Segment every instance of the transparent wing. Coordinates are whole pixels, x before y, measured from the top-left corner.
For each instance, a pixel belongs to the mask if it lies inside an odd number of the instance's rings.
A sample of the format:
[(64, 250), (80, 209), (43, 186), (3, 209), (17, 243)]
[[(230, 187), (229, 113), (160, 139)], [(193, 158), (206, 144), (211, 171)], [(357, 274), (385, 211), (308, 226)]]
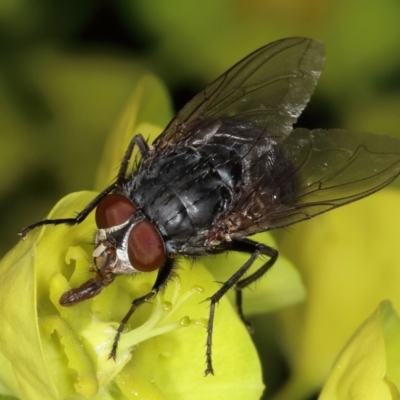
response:
[(318, 130), (295, 129), (290, 136), (278, 144), (288, 163), (274, 174), (273, 182), (264, 182), (258, 178), (245, 191), (249, 195), (244, 197), (235, 211), (248, 216), (242, 221), (241, 230), (247, 234), (268, 230), (289, 225), (325, 212), (367, 196), (383, 188), (395, 179), (400, 173), (400, 140), (389, 136), (353, 132), (342, 130)]
[(205, 123), (228, 118), (237, 122), (245, 123), (250, 122), (253, 128), (260, 128), (267, 136), (273, 136), (279, 139), (286, 136), (290, 133), (292, 126), (308, 102), (323, 68), (325, 60), (324, 47), (322, 43), (305, 38), (290, 38), (274, 42), (257, 50), (242, 60), (208, 86), (188, 103), (169, 124), (164, 132), (154, 143), (155, 148), (162, 148), (175, 144), (184, 140), (190, 144), (190, 136), (196, 132)]

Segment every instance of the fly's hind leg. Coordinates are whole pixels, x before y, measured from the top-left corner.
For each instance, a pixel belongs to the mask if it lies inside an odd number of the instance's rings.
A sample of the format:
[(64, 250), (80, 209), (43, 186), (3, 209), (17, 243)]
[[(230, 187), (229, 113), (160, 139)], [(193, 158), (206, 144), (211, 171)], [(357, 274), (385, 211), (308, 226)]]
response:
[(244, 315), (243, 308), (243, 300), (242, 291), (247, 287), (263, 276), (274, 264), (278, 257), (278, 251), (275, 249), (268, 246), (256, 243), (260, 250), (260, 255), (265, 255), (271, 258), (252, 274), (245, 278), (239, 281), (235, 286), (235, 301), (236, 307), (238, 314), (242, 321), (246, 326), (250, 333), (252, 330), (251, 324)]
[[(213, 329), (215, 313), (215, 306), (230, 288), (234, 287), (236, 291), (236, 305), (238, 313), (243, 322), (249, 327), (250, 325), (244, 316), (242, 306), (242, 290), (249, 285), (264, 275), (273, 265), (276, 261), (278, 256), (278, 251), (268, 246), (246, 239), (238, 241), (232, 241), (227, 250), (251, 254), (247, 262), (227, 280), (215, 294), (209, 298), (210, 302), (210, 306), (209, 319), (207, 329), (206, 356), (206, 366), (205, 375), (214, 374), (212, 359), (212, 349)], [(271, 258), (251, 275), (246, 278), (241, 280), (243, 276), (249, 269), (260, 255), (265, 255)]]
[(58, 219), (45, 219), (34, 223), (20, 230), (19, 235), (24, 239), (30, 231), (38, 227), (46, 225), (54, 225), (65, 224), (70, 226), (81, 223), (99, 203), (103, 198), (122, 184), (126, 177), (127, 171), (134, 147), (137, 145), (142, 156), (146, 156), (149, 149), (147, 143), (141, 135), (136, 135), (129, 144), (122, 161), (116, 180), (106, 188), (98, 195), (82, 210), (74, 217)]

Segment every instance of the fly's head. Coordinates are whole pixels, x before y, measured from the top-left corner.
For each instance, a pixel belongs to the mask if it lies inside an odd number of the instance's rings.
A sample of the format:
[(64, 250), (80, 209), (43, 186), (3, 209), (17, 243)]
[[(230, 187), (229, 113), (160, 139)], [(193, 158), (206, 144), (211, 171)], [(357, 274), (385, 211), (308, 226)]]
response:
[(124, 196), (119, 194), (111, 194), (102, 199), (98, 205), (96, 211), (96, 222), (98, 229), (95, 238), (95, 249), (93, 254), (97, 268), (101, 271), (105, 270), (109, 270), (116, 274), (130, 274), (140, 272), (149, 272), (158, 269), (163, 265), (166, 256), (164, 242), (157, 228), (149, 221), (142, 214), (131, 200)]
[(166, 255), (163, 239), (154, 224), (147, 220), (130, 199), (122, 195), (116, 194), (110, 194), (102, 199), (99, 203), (96, 210), (96, 223), (98, 228), (95, 238), (95, 249), (93, 253), (95, 265), (95, 277), (86, 282), (78, 288), (74, 288), (64, 293), (60, 300), (61, 306), (71, 306), (85, 300), (93, 297), (100, 293), (102, 289), (112, 283), (116, 276), (120, 274), (132, 274), (140, 272), (149, 272), (159, 269), (164, 263)]

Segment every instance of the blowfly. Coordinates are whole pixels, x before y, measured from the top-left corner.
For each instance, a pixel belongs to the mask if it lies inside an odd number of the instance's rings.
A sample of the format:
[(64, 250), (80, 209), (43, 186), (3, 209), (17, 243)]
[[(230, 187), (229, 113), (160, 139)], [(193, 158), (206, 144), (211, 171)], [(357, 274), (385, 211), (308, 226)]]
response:
[[(400, 140), (391, 137), (335, 129), (331, 130), (292, 128), (310, 98), (325, 63), (324, 45), (308, 38), (288, 38), (271, 43), (257, 50), (239, 62), (209, 85), (185, 106), (151, 145), (139, 134), (132, 139), (125, 153), (116, 179), (74, 217), (63, 219), (45, 219), (22, 229), (20, 235), (24, 237), (33, 229), (48, 224), (79, 225), (94, 209), (97, 228), (94, 252), (95, 276), (87, 282), (64, 293), (60, 300), (62, 306), (71, 306), (97, 295), (120, 274), (134, 274), (157, 270), (158, 275), (150, 292), (134, 300), (117, 331), (110, 355), (115, 359), (119, 339), (126, 324), (137, 308), (157, 295), (172, 277), (176, 259), (181, 256), (195, 258), (228, 251), (248, 253), (248, 260), (209, 298), (210, 304), (206, 344), (206, 374), (213, 374), (212, 351), (213, 328), (216, 305), (229, 289), (235, 287), (238, 315), (246, 322), (242, 309), (242, 290), (264, 275), (276, 262), (279, 253), (273, 247), (248, 239), (249, 235), (291, 225), (370, 195), (392, 182), (400, 174)], [(258, 270), (242, 278), (260, 255), (268, 259)], [(140, 160), (131, 171), (129, 164), (134, 147), (139, 150)]]

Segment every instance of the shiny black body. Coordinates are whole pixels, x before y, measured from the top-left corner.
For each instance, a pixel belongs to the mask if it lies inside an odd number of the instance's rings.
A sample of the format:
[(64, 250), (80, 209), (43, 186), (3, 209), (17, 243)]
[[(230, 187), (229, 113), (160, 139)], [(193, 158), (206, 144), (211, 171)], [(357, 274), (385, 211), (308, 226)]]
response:
[(127, 194), (142, 211), (157, 227), (165, 240), (165, 246), (169, 252), (194, 255), (205, 252), (203, 237), (216, 225), (218, 220), (229, 213), (239, 193), (242, 179), (241, 161), (236, 152), (222, 145), (205, 145), (197, 148), (185, 146), (177, 147), (167, 154), (153, 160), (149, 168), (142, 169), (138, 175), (128, 182), (122, 193)]
[[(120, 192), (130, 198), (157, 227), (162, 234), (168, 252), (194, 256), (216, 251), (220, 248), (224, 248), (226, 243), (222, 239), (217, 245), (218, 236), (229, 235), (233, 238), (244, 237), (234, 226), (228, 227), (221, 222), (226, 221), (248, 194), (245, 189), (250, 183), (260, 179), (259, 190), (270, 193), (269, 203), (289, 201), (295, 193), (295, 178), (292, 165), (280, 147), (270, 139), (263, 148), (251, 146), (254, 140), (261, 135), (259, 129), (252, 129), (248, 123), (248, 138), (255, 138), (250, 141), (240, 141), (235, 135), (235, 127), (222, 121), (217, 121), (213, 124), (214, 136), (203, 143), (199, 140), (176, 147), (158, 157), (142, 159), (139, 169), (123, 184)], [(287, 176), (286, 180), (281, 178)]]
[[(236, 292), (236, 305), (240, 317), (246, 323), (242, 310), (242, 290), (266, 273), (277, 260), (278, 252), (267, 245), (250, 240), (247, 236), (260, 232), (287, 226), (331, 210), (374, 193), (392, 182), (400, 174), (400, 140), (391, 137), (333, 129), (322, 130), (293, 129), (293, 125), (309, 100), (325, 63), (324, 46), (319, 42), (304, 38), (288, 38), (263, 46), (242, 60), (214, 81), (188, 103), (176, 116), (150, 147), (140, 134), (134, 137), (127, 148), (117, 178), (75, 217), (53, 220), (43, 220), (29, 226), (20, 232), (23, 237), (33, 228), (48, 224), (79, 224), (110, 193), (122, 194), (132, 200), (141, 216), (148, 219), (160, 232), (165, 246), (165, 262), (159, 267), (157, 277), (150, 292), (134, 300), (130, 309), (119, 326), (110, 356), (116, 358), (118, 341), (126, 323), (137, 308), (153, 298), (173, 276), (177, 256), (198, 256), (225, 251), (248, 253), (248, 261), (221, 285), (220, 289), (210, 298), (210, 312), (207, 330), (206, 363), (206, 374), (213, 373), (212, 354), (213, 325), (216, 305), (223, 295), (233, 287)], [(113, 281), (118, 272), (113, 270), (111, 265), (105, 264), (93, 279), (77, 289), (72, 289), (63, 296), (61, 305), (71, 305), (97, 294)], [(135, 147), (139, 148), (140, 158), (137, 167), (129, 171), (130, 160)], [(267, 259), (261, 267), (243, 278), (260, 255)], [(118, 249), (118, 240), (111, 231), (109, 241)]]

